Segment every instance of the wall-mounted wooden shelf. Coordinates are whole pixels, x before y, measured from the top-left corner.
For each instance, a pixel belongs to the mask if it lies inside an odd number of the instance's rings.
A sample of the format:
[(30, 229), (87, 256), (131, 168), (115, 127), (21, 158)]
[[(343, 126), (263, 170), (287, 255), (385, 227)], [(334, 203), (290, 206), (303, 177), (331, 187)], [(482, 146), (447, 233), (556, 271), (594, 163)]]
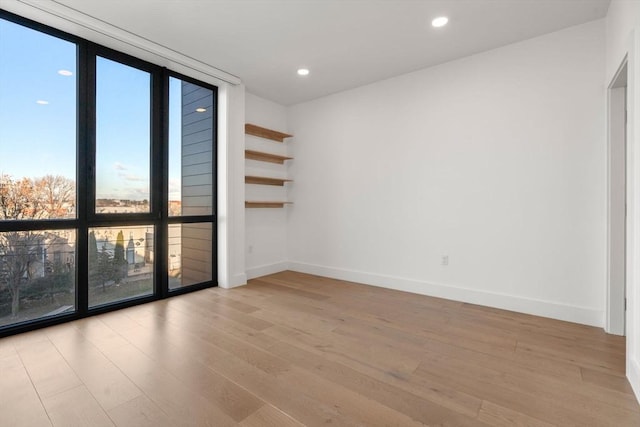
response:
[(292, 182), (292, 180), (279, 178), (264, 177), (254, 176), (245, 176), (245, 183), (248, 184), (269, 185), (278, 186), (283, 186), (287, 182)]
[(251, 135), (271, 140), (278, 142), (284, 142), (284, 139), (294, 136), (292, 135), (276, 131), (251, 124), (247, 123), (245, 125), (245, 133)]
[(291, 157), (283, 156), (274, 154), (257, 151), (251, 150), (245, 150), (245, 158), (248, 159), (266, 162), (282, 164), (287, 160), (293, 159)]
[[(248, 123), (245, 123), (245, 132), (246, 134), (282, 143), (287, 138), (292, 137), (292, 135), (272, 130)], [(245, 149), (245, 159), (254, 160), (271, 163), (284, 164), (286, 160), (293, 159), (289, 157), (255, 150)], [(289, 179), (258, 176), (245, 176), (245, 183), (250, 184), (280, 186), (284, 186), (285, 183), (293, 181)], [(257, 201), (245, 201), (245, 208), (282, 208), (292, 202), (280, 201)]]
[(245, 208), (282, 208), (288, 204), (292, 204), (292, 202), (272, 201), (245, 201)]

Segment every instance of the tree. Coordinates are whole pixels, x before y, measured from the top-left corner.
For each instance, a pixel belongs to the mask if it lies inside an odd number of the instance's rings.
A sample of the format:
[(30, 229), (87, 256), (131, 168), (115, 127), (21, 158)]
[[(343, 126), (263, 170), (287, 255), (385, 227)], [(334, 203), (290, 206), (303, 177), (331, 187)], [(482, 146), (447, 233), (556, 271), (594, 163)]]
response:
[(127, 275), (127, 262), (125, 257), (124, 242), (124, 237), (122, 229), (118, 234), (116, 240), (114, 251), (113, 265), (116, 272), (116, 281), (118, 282)]
[(98, 253), (97, 242), (94, 231), (89, 232), (88, 249), (88, 262), (90, 268), (97, 265), (98, 257)]
[(45, 276), (35, 278), (31, 280), (29, 286), (23, 288), (20, 292), (20, 298), (32, 298), (41, 299), (48, 296), (50, 304), (55, 303), (55, 295), (58, 293), (66, 293), (73, 289), (74, 281), (74, 274), (63, 262), (57, 261), (55, 262), (46, 262), (45, 268), (46, 272)]
[(25, 219), (39, 219), (43, 216), (39, 208), (39, 202), (36, 197), (35, 184), (31, 179), (25, 178), (15, 182), (10, 176), (4, 175), (0, 177), (0, 219), (16, 220)]
[(97, 258), (95, 266), (95, 274), (90, 278), (97, 281), (101, 284), (103, 292), (107, 291), (106, 290), (106, 282), (114, 279), (114, 266), (112, 260), (112, 258), (108, 252), (104, 243), (100, 251), (97, 255)]
[(95, 234), (92, 230), (89, 234), (88, 243), (88, 256), (89, 276), (89, 280), (92, 282), (98, 279), (98, 262), (99, 256)]
[[(66, 217), (68, 212), (75, 204), (75, 183), (67, 178), (49, 175), (41, 178), (23, 178), (15, 181), (10, 175), (0, 175), (0, 220), (28, 220)], [(46, 239), (45, 231), (12, 231), (10, 232), (0, 232), (0, 253), (1, 277), (0, 285), (9, 290), (12, 298), (12, 316), (16, 317), (19, 311), (21, 287), (28, 286), (32, 281), (37, 263), (43, 261), (42, 256)]]
[(68, 216), (69, 208), (75, 204), (75, 182), (62, 176), (47, 175), (34, 181), (39, 194), (39, 198), (44, 204), (48, 217), (52, 217), (59, 218)]
[(16, 317), (19, 311), (20, 295), (21, 286), (28, 285), (33, 277), (33, 271), (34, 263), (38, 260), (39, 248), (41, 251), (44, 238), (41, 232), (20, 231), (0, 233), (0, 251), (2, 262), (2, 268), (5, 274), (5, 286), (9, 291), (12, 299), (11, 308), (12, 317)]
[(10, 175), (0, 175), (0, 219), (14, 220), (62, 218), (68, 217), (69, 210), (73, 210), (75, 203), (75, 181), (64, 177), (48, 175), (40, 178), (23, 178), (15, 181)]

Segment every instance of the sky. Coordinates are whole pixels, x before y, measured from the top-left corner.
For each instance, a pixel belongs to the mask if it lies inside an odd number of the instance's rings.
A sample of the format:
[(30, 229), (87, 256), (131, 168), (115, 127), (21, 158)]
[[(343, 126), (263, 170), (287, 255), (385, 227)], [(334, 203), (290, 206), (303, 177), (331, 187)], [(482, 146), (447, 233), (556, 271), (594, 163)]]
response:
[[(0, 19), (0, 174), (7, 174), (16, 179), (24, 177), (39, 177), (49, 174), (76, 179), (76, 85), (77, 73), (75, 44)], [(97, 58), (96, 111), (96, 198), (106, 198), (140, 200), (150, 199), (149, 181), (150, 169), (150, 74), (104, 58)], [(180, 79), (170, 79), (170, 175), (171, 200), (180, 200), (180, 164), (181, 90)]]

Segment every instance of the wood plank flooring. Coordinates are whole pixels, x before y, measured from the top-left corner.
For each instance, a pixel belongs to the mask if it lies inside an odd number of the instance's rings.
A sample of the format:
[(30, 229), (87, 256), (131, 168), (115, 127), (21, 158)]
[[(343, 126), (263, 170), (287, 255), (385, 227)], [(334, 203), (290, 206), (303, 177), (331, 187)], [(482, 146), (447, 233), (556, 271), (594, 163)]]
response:
[(292, 272), (284, 272), (250, 281), (250, 285), (230, 290), (214, 288), (0, 340), (0, 426), (277, 426), (408, 426), (431, 425), (470, 426), (640, 426), (640, 408), (624, 375), (625, 338), (605, 334), (601, 329), (446, 300), (432, 298)]

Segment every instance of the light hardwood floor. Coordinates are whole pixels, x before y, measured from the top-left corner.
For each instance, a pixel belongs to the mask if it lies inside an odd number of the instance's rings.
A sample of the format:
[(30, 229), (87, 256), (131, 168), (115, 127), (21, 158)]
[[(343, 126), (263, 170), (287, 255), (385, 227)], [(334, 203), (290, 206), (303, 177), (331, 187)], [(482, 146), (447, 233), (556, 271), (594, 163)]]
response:
[(640, 408), (624, 375), (624, 338), (607, 335), (601, 329), (291, 272), (284, 272), (251, 281), (248, 286), (229, 290), (214, 288), (0, 340), (0, 426), (9, 426), (254, 426), (344, 425), (349, 426), (479, 425), (584, 426), (640, 426)]

